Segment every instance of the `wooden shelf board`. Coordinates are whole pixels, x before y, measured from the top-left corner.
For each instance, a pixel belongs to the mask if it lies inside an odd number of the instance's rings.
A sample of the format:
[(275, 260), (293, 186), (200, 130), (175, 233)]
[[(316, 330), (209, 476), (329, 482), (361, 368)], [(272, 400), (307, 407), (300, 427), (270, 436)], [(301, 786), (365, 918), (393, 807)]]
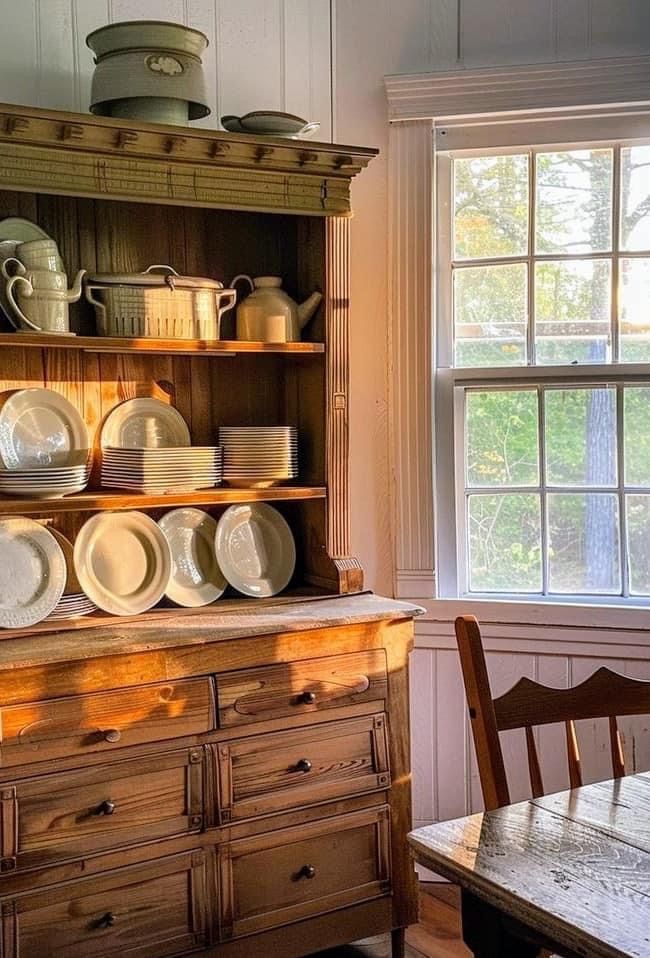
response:
[(109, 490), (90, 490), (57, 499), (29, 499), (8, 497), (0, 498), (0, 515), (31, 515), (47, 513), (57, 514), (84, 511), (124, 510), (198, 505), (211, 506), (260, 501), (282, 501), (326, 498), (326, 488), (319, 486), (280, 486), (266, 489), (219, 488), (164, 495), (147, 495)]
[(324, 353), (324, 343), (302, 341), (298, 342), (280, 343), (253, 342), (230, 340), (209, 341), (205, 340), (126, 338), (90, 336), (64, 336), (41, 334), (0, 333), (0, 346), (6, 345), (26, 347), (75, 349), (85, 352), (102, 353), (168, 354), (179, 353), (190, 355), (235, 355), (242, 352), (251, 353), (278, 353), (307, 354)]
[(311, 586), (295, 586), (276, 596), (264, 599), (259, 599), (228, 595), (209, 605), (196, 608), (190, 608), (162, 605), (134, 616), (114, 616), (101, 610), (86, 616), (66, 620), (50, 621), (46, 619), (30, 627), (21, 629), (0, 629), (0, 641), (43, 634), (66, 631), (78, 631), (125, 624), (132, 622), (152, 621), (181, 616), (199, 616), (209, 614), (214, 615), (215, 611), (229, 613), (251, 609), (267, 609), (297, 602), (307, 602), (335, 596), (331, 591)]

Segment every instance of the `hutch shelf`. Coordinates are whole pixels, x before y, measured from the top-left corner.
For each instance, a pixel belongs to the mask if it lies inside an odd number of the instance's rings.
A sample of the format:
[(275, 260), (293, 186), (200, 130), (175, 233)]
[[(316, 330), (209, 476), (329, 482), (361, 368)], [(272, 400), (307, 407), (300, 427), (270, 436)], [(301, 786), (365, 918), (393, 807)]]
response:
[[(82, 301), (70, 307), (74, 337), (20, 334), (0, 328), (0, 392), (41, 385), (63, 393), (81, 412), (95, 443), (90, 486), (80, 494), (52, 501), (3, 498), (0, 513), (34, 516), (73, 539), (89, 516), (99, 511), (139, 509), (156, 519), (175, 506), (198, 505), (217, 517), (231, 503), (270, 501), (288, 520), (297, 543), (296, 574), (285, 594), (263, 602), (229, 596), (202, 610), (157, 609), (132, 619), (97, 615), (0, 633), (0, 955), (64, 958), (129, 955), (145, 958), (203, 953), (218, 958), (300, 958), (322, 949), (381, 932), (392, 932), (393, 958), (404, 955), (404, 927), (415, 919), (415, 883), (404, 840), (410, 824), (408, 665), (415, 608), (364, 593), (362, 567), (350, 550), (348, 459), (348, 374), (350, 183), (377, 151), (360, 148), (136, 123), (0, 104), (0, 217), (21, 216), (39, 223), (58, 243), (68, 271), (135, 272), (163, 262), (183, 274), (216, 278), (227, 284), (235, 274), (280, 275), (288, 292), (298, 300), (319, 289), (324, 300), (299, 343), (271, 344), (235, 341), (233, 313), (224, 316), (223, 339), (216, 342), (103, 338), (95, 334), (93, 309)], [(295, 484), (267, 489), (218, 488), (176, 495), (147, 496), (100, 489), (98, 434), (114, 405), (142, 395), (172, 403), (188, 422), (194, 445), (213, 444), (220, 425), (293, 425), (298, 429), (300, 474)]]

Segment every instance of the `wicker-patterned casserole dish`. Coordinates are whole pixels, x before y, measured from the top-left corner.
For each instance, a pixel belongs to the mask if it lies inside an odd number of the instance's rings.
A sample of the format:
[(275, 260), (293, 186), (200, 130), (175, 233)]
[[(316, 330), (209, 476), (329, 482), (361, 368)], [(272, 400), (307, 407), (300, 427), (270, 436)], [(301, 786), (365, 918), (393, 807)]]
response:
[(86, 298), (95, 308), (97, 331), (100, 336), (138, 338), (164, 338), (218, 340), (221, 334), (221, 316), (235, 305), (236, 290), (224, 288), (221, 282), (209, 278), (181, 276), (171, 266), (153, 265), (142, 273), (128, 274), (102, 274), (86, 275), (84, 285)]

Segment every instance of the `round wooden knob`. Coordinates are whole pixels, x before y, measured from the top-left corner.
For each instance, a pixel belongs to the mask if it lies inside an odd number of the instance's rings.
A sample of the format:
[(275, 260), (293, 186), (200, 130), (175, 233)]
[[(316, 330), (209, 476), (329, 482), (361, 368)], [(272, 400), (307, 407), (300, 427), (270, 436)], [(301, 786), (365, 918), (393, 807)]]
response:
[(295, 769), (300, 772), (307, 773), (312, 770), (312, 762), (305, 758), (301, 758), (296, 764)]
[(119, 742), (121, 738), (121, 734), (119, 730), (115, 729), (108, 729), (103, 732), (103, 737), (106, 742), (111, 743), (115, 743)]
[(316, 874), (316, 870), (314, 866), (309, 864), (305, 864), (302, 868), (299, 873), (300, 877), (303, 877), (307, 879), (313, 879)]
[(114, 812), (116, 807), (115, 803), (109, 800), (105, 800), (97, 807), (94, 813), (96, 815), (112, 815)]
[(316, 694), (312, 691), (304, 691), (299, 697), (299, 704), (315, 704), (316, 700)]

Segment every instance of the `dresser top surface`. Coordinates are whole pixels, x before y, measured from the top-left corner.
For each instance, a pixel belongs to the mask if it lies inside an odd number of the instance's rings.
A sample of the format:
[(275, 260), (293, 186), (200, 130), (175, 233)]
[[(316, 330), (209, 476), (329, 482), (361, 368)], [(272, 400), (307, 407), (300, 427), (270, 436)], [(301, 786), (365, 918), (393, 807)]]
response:
[(50, 633), (0, 641), (0, 671), (28, 668), (59, 662), (88, 660), (105, 656), (185, 648), (198, 645), (250, 637), (350, 625), (369, 622), (407, 620), (424, 612), (420, 607), (369, 593), (360, 593), (254, 608), (219, 610), (218, 606), (197, 616), (179, 613), (154, 620), (150, 617), (121, 623), (119, 617), (107, 627)]

